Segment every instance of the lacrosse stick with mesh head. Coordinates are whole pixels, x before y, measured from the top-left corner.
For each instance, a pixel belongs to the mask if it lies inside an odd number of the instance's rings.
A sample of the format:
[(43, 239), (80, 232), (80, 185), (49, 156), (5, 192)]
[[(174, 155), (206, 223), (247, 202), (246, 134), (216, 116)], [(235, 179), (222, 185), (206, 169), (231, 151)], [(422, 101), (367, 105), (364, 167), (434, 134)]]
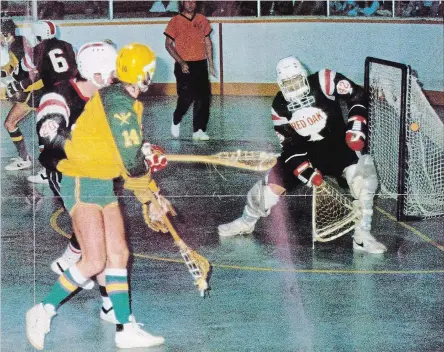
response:
[[(145, 202), (143, 205), (143, 213), (145, 221), (148, 226), (156, 231), (169, 232), (173, 238), (174, 242), (179, 248), (180, 253), (188, 269), (194, 280), (195, 285), (199, 291), (201, 296), (204, 298), (209, 289), (209, 285), (208, 283), (211, 266), (207, 259), (188, 246), (180, 237), (167, 216), (168, 215), (163, 215), (161, 221), (162, 225), (156, 228), (153, 228), (153, 221), (150, 219), (148, 206)], [(153, 197), (151, 201), (156, 206), (161, 207), (156, 197)]]
[(173, 238), (175, 243), (179, 248), (181, 254), (189, 271), (195, 280), (195, 284), (203, 298), (209, 289), (208, 283), (211, 266), (206, 258), (200, 255), (189, 247), (180, 237), (168, 218), (166, 214), (169, 213), (174, 216), (176, 212), (168, 200), (159, 194), (159, 190), (150, 173), (140, 177), (126, 177), (124, 185), (124, 188), (131, 190), (142, 205), (143, 216), (147, 226), (157, 232), (170, 233)]

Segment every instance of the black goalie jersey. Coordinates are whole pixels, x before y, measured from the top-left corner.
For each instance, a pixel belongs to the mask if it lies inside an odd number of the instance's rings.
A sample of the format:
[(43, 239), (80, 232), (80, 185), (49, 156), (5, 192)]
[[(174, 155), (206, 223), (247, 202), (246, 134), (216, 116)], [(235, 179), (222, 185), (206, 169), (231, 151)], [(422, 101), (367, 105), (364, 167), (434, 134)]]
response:
[(365, 93), (363, 89), (341, 74), (325, 69), (307, 77), (310, 88), (310, 96), (314, 97), (314, 101), (310, 106), (297, 108), (292, 111), (288, 110), (288, 103), (284, 98), (282, 92), (278, 92), (272, 104), (272, 120), (283, 150), (281, 156), (286, 165), (286, 169), (291, 172), (301, 165), (308, 161), (325, 175), (340, 176), (345, 168), (358, 160), (356, 153), (349, 148), (345, 140), (345, 135), (347, 126), (341, 108), (342, 101), (348, 112), (348, 118), (358, 115), (366, 119), (367, 114)]

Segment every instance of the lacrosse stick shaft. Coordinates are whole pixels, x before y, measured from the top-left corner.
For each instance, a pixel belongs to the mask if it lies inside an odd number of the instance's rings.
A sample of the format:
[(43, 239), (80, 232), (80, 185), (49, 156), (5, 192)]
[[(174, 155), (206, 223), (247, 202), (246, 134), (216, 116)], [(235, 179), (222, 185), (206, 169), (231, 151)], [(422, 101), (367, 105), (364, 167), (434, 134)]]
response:
[[(180, 237), (166, 214), (162, 216), (162, 221), (165, 226), (172, 237), (175, 243), (179, 248), (182, 256), (189, 271), (195, 280), (195, 284), (197, 287), (202, 297), (205, 297), (205, 292), (209, 289), (208, 282), (208, 274), (211, 267), (207, 259), (200, 255), (195, 251), (188, 247), (184, 241)], [(161, 208), (158, 200), (153, 196), (151, 200), (156, 207)]]
[(169, 162), (199, 163), (204, 163), (208, 164), (225, 166), (248, 170), (259, 171), (264, 171), (268, 170), (274, 166), (276, 162), (275, 157), (269, 157), (268, 160), (258, 160), (254, 162), (248, 162), (241, 157), (240, 159), (237, 159), (235, 154), (230, 158), (218, 157), (216, 153), (216, 155), (204, 155), (182, 154), (166, 154), (165, 156)]

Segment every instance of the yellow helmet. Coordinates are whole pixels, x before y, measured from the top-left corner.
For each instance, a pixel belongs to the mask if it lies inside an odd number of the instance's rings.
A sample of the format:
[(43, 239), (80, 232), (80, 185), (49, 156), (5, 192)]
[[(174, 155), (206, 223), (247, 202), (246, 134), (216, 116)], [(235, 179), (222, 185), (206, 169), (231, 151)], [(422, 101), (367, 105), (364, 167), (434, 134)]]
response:
[(142, 92), (148, 90), (149, 83), (150, 84), (154, 74), (156, 65), (156, 56), (154, 52), (151, 48), (145, 45), (137, 43), (133, 43), (123, 47), (123, 48), (119, 50), (117, 57), (117, 78), (124, 83), (137, 84)]

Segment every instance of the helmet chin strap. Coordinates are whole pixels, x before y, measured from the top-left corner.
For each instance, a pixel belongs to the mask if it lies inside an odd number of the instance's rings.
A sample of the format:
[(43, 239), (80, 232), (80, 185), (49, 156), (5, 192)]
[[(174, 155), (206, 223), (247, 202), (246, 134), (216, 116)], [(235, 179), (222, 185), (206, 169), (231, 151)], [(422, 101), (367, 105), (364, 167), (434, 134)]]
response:
[(140, 80), (137, 84), (138, 87), (142, 93), (147, 92), (151, 83), (151, 80), (147, 80), (147, 81), (144, 80)]
[(92, 77), (92, 79), (88, 80), (95, 86), (99, 88), (100, 89), (106, 87), (110, 85), (110, 83), (108, 83), (109, 79), (109, 75), (105, 77), (104, 78), (102, 74), (102, 78), (105, 83), (98, 83), (94, 77)]

